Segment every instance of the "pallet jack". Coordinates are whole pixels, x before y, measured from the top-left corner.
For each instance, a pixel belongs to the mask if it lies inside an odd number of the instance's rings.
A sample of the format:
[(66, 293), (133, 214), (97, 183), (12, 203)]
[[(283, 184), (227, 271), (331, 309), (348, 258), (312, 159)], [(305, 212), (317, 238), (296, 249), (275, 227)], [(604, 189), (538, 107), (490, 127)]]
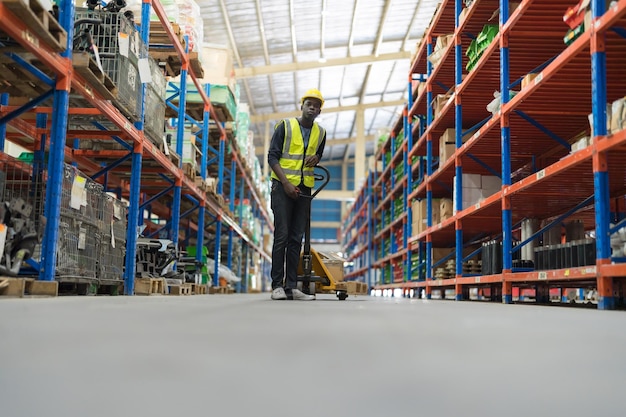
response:
[[(339, 300), (344, 300), (348, 298), (348, 293), (346, 289), (339, 288), (338, 281), (334, 278), (329, 270), (325, 265), (319, 253), (311, 248), (311, 205), (310, 203), (305, 232), (305, 236), (304, 248), (298, 268), (297, 285), (300, 290), (311, 295), (320, 294), (330, 294), (335, 293)], [(327, 168), (318, 165), (314, 168), (320, 169), (323, 173), (315, 172), (314, 177), (316, 181), (324, 181), (310, 196), (302, 195), (298, 198), (307, 198), (312, 200), (326, 187), (330, 180), (330, 174)]]

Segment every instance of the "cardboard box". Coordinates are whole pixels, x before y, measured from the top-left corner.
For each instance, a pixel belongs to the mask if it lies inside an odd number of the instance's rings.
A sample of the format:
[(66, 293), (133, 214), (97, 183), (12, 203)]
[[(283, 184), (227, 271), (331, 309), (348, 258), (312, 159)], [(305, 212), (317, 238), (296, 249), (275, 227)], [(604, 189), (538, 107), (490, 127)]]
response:
[(481, 188), (485, 190), (499, 191), (500, 190), (502, 185), (502, 181), (500, 177), (494, 176), (487, 176), (483, 175), (482, 177), (481, 175)]
[[(449, 128), (444, 131), (444, 134), (440, 137), (439, 142), (439, 154), (440, 164), (443, 160), (445, 162), (453, 155), (456, 150), (456, 128)], [(472, 134), (467, 134), (461, 139), (464, 144), (468, 139), (472, 137)]]
[(448, 219), (453, 216), (453, 203), (452, 199), (445, 198), (441, 198), (443, 199), (440, 199), (440, 209), (439, 207), (440, 220), (443, 221)]
[(434, 117), (437, 117), (438, 113), (440, 113), (442, 109), (445, 105), (452, 95), (451, 93), (448, 93), (444, 94), (440, 94), (436, 95), (432, 102), (433, 111), (434, 113)]
[[(419, 201), (415, 200), (412, 204), (412, 235), (414, 236), (422, 232), (428, 228), (427, 223), (427, 199), (423, 199)], [(439, 209), (440, 203), (439, 199), (432, 199), (432, 225), (440, 224), (440, 218)]]
[(610, 121), (610, 133), (612, 134), (618, 132), (626, 127), (626, 107), (624, 104), (625, 98), (621, 98), (614, 101), (611, 106)]
[(528, 74), (522, 78), (521, 85), (521, 89), (523, 89), (531, 83), (539, 74), (537, 73), (530, 73)]
[[(610, 104), (607, 104), (607, 110), (606, 112), (607, 118), (606, 122), (607, 122), (606, 130), (607, 128), (607, 133), (611, 133), (612, 119), (612, 104), (608, 103)], [(595, 136), (593, 120), (593, 113), (588, 114), (588, 119), (591, 131), (591, 135), (592, 139)]]
[(482, 175), (478, 174), (469, 174), (463, 173), (462, 176), (462, 185), (464, 189), (467, 188), (481, 189), (482, 187)]
[(589, 140), (591, 140), (587, 137), (583, 137), (574, 142), (571, 146), (571, 148), (570, 153), (574, 153), (580, 150), (584, 149), (588, 147), (590, 143)]

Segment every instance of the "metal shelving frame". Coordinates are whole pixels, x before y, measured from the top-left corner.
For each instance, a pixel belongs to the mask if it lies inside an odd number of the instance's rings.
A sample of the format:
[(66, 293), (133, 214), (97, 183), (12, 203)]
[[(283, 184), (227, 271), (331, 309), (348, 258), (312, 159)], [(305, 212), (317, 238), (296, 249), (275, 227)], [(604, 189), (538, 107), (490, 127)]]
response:
[[(426, 199), (428, 228), (420, 234), (409, 238), (405, 247), (390, 254), (377, 249), (381, 239), (400, 227), (398, 218), (374, 235), (371, 268), (381, 269), (411, 258), (410, 252), (424, 246), (426, 254), (426, 277), (416, 274), (389, 282), (382, 276), (377, 289), (423, 290), (430, 299), (434, 290), (454, 290), (456, 300), (468, 299), (469, 288), (488, 288), (491, 297), (510, 304), (513, 300), (513, 287), (535, 288), (538, 299), (551, 288), (576, 288), (590, 286), (598, 288), (598, 309), (614, 309), (624, 298), (624, 281), (616, 278), (626, 277), (626, 264), (611, 260), (609, 221), (621, 218), (624, 210), (624, 178), (626, 130), (607, 135), (606, 104), (624, 95), (623, 60), (626, 44), (623, 38), (626, 25), (626, 0), (620, 0), (607, 10), (605, 0), (591, 0), (592, 25), (567, 46), (562, 40), (568, 28), (561, 21), (565, 10), (577, 2), (569, 0), (547, 2), (522, 0), (515, 10), (509, 10), (509, 1), (474, 0), (465, 10), (461, 0), (443, 0), (435, 15), (413, 62), (409, 77), (409, 101), (406, 114), (395, 125), (390, 139), (377, 154), (380, 159), (389, 149), (393, 152), (391, 162), (376, 180), (369, 201), (379, 196), (383, 202), (372, 204), (373, 220), (395, 196), (400, 195), (400, 188), (384, 188), (405, 148), (410, 162), (414, 156), (426, 156), (426, 177), (413, 191), (411, 179), (422, 166), (415, 163), (404, 180), (409, 184), (404, 206), (408, 213), (414, 199)], [(532, 217), (559, 222), (565, 217), (585, 222), (585, 230), (595, 230), (597, 253), (596, 265), (541, 271), (513, 268), (512, 255), (522, 245), (512, 245), (521, 220)], [(490, 237), (501, 238), (503, 246), (502, 273), (476, 276), (463, 274), (462, 262), (477, 254), (479, 249), (464, 257), (464, 247)], [(462, 205), (462, 173), (496, 175), (501, 178), (501, 189), (466, 209)], [(463, 54), (472, 36), (477, 34), (496, 10), (499, 10), (499, 31), (470, 72), (465, 71), (466, 59)], [(432, 251), (434, 247), (450, 248), (456, 261), (456, 277), (447, 279), (433, 279)], [(456, 215), (437, 224), (432, 224), (432, 198), (452, 197), (452, 187), (456, 193)], [(449, 127), (456, 127), (456, 153), (448, 160), (437, 163), (438, 137)], [(591, 113), (595, 132), (588, 147), (571, 154), (568, 140), (588, 127), (586, 116)], [(435, 68), (425, 58), (432, 53), (435, 37), (452, 33), (454, 41), (445, 48), (441, 60)], [(417, 137), (412, 146), (396, 150), (392, 143), (408, 117), (410, 131)], [(501, 92), (501, 109), (492, 115), (485, 108), (496, 89)], [(435, 115), (432, 104), (435, 92), (445, 93), (449, 90), (453, 93)], [(411, 124), (413, 115), (426, 115), (426, 131), (420, 135)], [(412, 87), (412, 80), (425, 75), (426, 88), (420, 93)], [(519, 88), (521, 78), (532, 71), (538, 75), (524, 89)], [(473, 134), (465, 143), (461, 139), (468, 132)], [(553, 222), (532, 237), (548, 229)]]
[[(260, 246), (254, 243), (236, 221), (215, 201), (198, 188), (193, 180), (183, 174), (181, 160), (177, 166), (150, 141), (143, 135), (143, 122), (132, 124), (108, 101), (102, 98), (80, 74), (73, 71), (71, 47), (74, 17), (74, 4), (70, 1), (62, 1), (59, 22), (68, 35), (64, 46), (50, 44), (35, 33), (4, 4), (0, 1), (0, 28), (56, 74), (56, 80), (46, 79), (45, 74), (39, 76), (53, 87), (49, 92), (18, 108), (9, 106), (9, 94), (1, 94), (0, 146), (3, 150), (7, 124), (20, 133), (12, 139), (28, 148), (35, 146), (36, 153), (43, 157), (43, 152), (38, 151), (37, 142), (45, 149), (47, 135), (50, 145), (45, 210), (47, 221), (42, 246), (41, 263), (32, 265), (40, 271), (39, 280), (55, 280), (56, 253), (63, 160), (73, 161), (83, 172), (104, 183), (105, 188), (129, 199), (127, 246), (124, 280), (126, 294), (134, 294), (135, 262), (138, 224), (142, 222), (144, 210), (169, 219), (170, 237), (178, 244), (181, 220), (194, 212), (195, 221), (188, 221), (188, 229), (196, 232), (197, 258), (201, 260), (207, 214), (212, 217), (216, 226), (216, 242), (220, 241), (222, 225), (227, 228), (231, 240), (235, 235), (269, 262), (270, 257)], [(177, 154), (181, 155), (184, 123), (189, 118), (185, 111), (187, 78), (191, 77), (204, 103), (203, 120), (197, 123), (202, 127), (202, 146), (201, 177), (205, 180), (207, 172), (209, 120), (215, 113), (209, 97), (209, 86), (200, 83), (190, 64), (189, 55), (173, 31), (162, 6), (157, 0), (143, 2), (140, 34), (144, 43), (148, 43), (151, 7), (154, 10), (181, 60), (181, 79), (179, 93)], [(115, 127), (115, 131), (102, 129), (101, 137), (115, 140), (127, 150), (120, 151), (98, 151), (77, 149), (77, 139), (99, 137), (96, 131), (67, 132), (67, 136), (76, 138), (72, 147), (66, 145), (68, 115), (104, 115)], [(233, 140), (233, 162), (230, 170), (232, 194), (238, 175), (247, 185), (260, 217), (271, 231), (272, 227), (264, 201), (255, 191), (248, 173), (238, 156), (239, 152)], [(221, 196), (224, 177), (223, 164), (227, 140), (225, 128), (221, 123), (215, 123), (221, 135), (219, 156), (211, 160), (220, 164), (218, 186)], [(28, 111), (52, 118), (50, 130), (34, 126), (20, 117)], [(71, 88), (93, 107), (83, 108), (70, 107), (69, 98)], [(145, 172), (157, 171), (162, 178), (161, 183), (142, 181), (142, 167)], [(130, 160), (130, 181), (124, 180), (114, 172)], [(193, 202), (193, 208), (181, 214), (181, 201), (183, 197)], [(159, 168), (145, 168), (145, 159), (155, 162)], [(38, 105), (53, 96), (52, 108)], [(170, 198), (171, 208), (157, 200), (164, 197)], [(215, 259), (220, 260), (220, 245), (216, 244)], [(106, 159), (106, 163), (96, 163), (95, 158)], [(217, 284), (217, 261), (213, 284)], [(28, 141), (20, 141), (19, 137), (29, 137)], [(146, 91), (143, 85), (142, 102)], [(144, 201), (139, 201), (143, 193)]]

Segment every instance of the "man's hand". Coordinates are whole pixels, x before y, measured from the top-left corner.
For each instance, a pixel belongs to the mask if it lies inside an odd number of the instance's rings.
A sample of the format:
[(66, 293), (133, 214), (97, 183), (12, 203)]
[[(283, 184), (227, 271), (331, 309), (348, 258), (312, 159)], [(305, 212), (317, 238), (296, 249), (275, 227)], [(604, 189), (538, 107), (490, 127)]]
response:
[(289, 182), (283, 183), (284, 192), (292, 199), (297, 199), (299, 196), (300, 192), (299, 188)]
[(319, 159), (318, 155), (312, 155), (305, 158), (305, 166), (308, 167), (312, 167), (316, 166), (319, 162)]

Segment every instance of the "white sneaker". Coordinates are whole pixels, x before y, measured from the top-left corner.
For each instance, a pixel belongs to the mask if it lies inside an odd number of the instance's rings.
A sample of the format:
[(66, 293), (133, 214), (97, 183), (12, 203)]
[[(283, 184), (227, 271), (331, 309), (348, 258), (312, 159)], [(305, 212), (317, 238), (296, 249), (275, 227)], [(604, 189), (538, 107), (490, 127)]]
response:
[(292, 299), (295, 300), (306, 301), (310, 301), (315, 300), (315, 296), (313, 295), (306, 294), (301, 291), (297, 289), (292, 289)]
[(277, 287), (279, 288), (275, 288), (272, 292), (271, 297), (272, 300), (286, 300), (287, 298), (287, 296), (283, 288), (281, 287)]

